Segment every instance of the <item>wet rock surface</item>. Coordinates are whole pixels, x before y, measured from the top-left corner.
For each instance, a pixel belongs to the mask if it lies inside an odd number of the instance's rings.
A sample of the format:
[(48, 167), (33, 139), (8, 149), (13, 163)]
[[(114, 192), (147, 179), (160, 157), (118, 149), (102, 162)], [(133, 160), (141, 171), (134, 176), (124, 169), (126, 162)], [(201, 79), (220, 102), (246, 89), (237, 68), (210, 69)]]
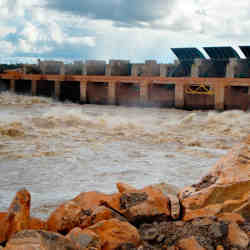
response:
[(179, 193), (179, 197), (181, 201), (184, 211), (184, 219), (189, 220), (197, 217), (204, 216), (209, 213), (211, 215), (216, 215), (225, 212), (235, 212), (240, 214), (244, 217), (248, 217), (250, 192), (250, 136), (245, 139), (243, 143), (234, 148), (216, 164), (210, 173), (201, 180), (201, 182), (190, 187), (186, 188)]

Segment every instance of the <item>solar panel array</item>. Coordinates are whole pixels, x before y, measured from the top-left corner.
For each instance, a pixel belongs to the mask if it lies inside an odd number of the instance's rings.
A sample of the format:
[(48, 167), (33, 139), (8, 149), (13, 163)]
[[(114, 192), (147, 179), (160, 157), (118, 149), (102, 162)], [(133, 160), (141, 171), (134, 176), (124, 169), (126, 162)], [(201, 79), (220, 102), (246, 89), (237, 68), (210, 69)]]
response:
[(205, 59), (204, 55), (196, 48), (174, 48), (170, 49), (172, 50), (174, 54), (178, 57), (180, 61), (187, 60), (192, 60), (196, 58), (200, 58)]
[[(228, 60), (231, 58), (240, 58), (239, 54), (237, 53), (235, 49), (229, 46), (227, 47), (205, 47), (203, 48), (210, 58), (214, 60)], [(180, 62), (187, 61), (192, 61), (197, 58), (204, 59), (205, 59), (205, 57), (201, 51), (196, 48), (171, 48), (171, 49), (175, 55), (176, 55)], [(239, 46), (239, 47), (243, 53), (246, 57), (246, 58), (250, 58), (250, 46)]]

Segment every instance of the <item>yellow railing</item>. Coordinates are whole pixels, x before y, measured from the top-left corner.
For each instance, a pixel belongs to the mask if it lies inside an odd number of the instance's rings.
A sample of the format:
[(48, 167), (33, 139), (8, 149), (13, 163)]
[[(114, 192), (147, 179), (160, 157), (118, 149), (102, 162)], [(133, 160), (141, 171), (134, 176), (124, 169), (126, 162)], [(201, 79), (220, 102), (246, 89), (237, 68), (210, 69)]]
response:
[(214, 91), (212, 90), (210, 86), (206, 86), (205, 84), (201, 84), (199, 85), (191, 85), (186, 88), (185, 91), (186, 94), (190, 94), (207, 95), (214, 95)]

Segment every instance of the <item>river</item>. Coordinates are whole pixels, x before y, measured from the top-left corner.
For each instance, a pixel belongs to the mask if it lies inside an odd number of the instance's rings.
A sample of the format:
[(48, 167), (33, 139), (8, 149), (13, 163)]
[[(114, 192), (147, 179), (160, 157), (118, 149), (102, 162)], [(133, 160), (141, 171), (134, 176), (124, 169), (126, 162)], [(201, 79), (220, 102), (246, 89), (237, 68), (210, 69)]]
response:
[(18, 95), (3, 91), (0, 95), (0, 210), (6, 210), (18, 189), (25, 187), (31, 192), (32, 200), (32, 214), (46, 219), (49, 212), (62, 202), (75, 196), (84, 191), (95, 190), (111, 193), (116, 191), (115, 182), (125, 182), (136, 187), (141, 187), (155, 183), (165, 182), (181, 188), (196, 182), (211, 168), (220, 157), (226, 154), (228, 150), (250, 132), (250, 113), (237, 110), (221, 112), (209, 111), (188, 111), (173, 109), (145, 108), (133, 107), (90, 105), (79, 105), (68, 102), (60, 103), (49, 98)]

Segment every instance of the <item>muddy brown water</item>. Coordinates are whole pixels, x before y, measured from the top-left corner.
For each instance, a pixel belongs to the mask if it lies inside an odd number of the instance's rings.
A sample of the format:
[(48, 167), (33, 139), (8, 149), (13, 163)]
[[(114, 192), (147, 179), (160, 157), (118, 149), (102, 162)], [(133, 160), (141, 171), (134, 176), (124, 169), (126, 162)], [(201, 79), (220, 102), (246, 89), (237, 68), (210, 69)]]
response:
[(228, 150), (250, 132), (250, 112), (246, 113), (236, 110), (219, 113), (212, 111), (187, 111), (172, 109), (144, 108), (113, 106), (83, 105), (68, 103), (59, 103), (47, 98), (16, 95), (4, 91), (0, 96), (0, 211), (6, 210), (18, 189), (25, 187), (31, 192), (32, 200), (32, 214), (40, 217), (47, 218), (49, 212), (62, 202), (75, 196), (84, 191), (95, 190), (111, 193), (116, 191), (115, 182), (125, 182), (137, 187), (141, 187), (155, 183), (164, 182), (181, 187), (197, 182), (214, 164), (221, 156), (226, 154)]

